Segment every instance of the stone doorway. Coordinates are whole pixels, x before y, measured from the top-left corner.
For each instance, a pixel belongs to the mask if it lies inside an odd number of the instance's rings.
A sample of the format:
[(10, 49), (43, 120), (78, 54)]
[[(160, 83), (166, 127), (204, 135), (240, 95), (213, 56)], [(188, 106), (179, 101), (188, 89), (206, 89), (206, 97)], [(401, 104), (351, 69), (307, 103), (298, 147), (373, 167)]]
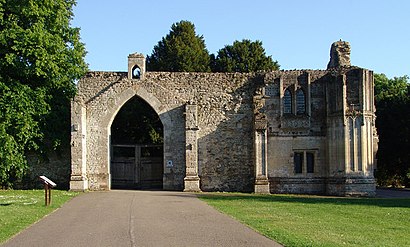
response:
[(135, 96), (125, 103), (116, 116), (111, 126), (110, 147), (110, 167), (111, 189), (163, 189), (164, 164), (163, 125), (157, 113), (143, 100), (137, 96)]

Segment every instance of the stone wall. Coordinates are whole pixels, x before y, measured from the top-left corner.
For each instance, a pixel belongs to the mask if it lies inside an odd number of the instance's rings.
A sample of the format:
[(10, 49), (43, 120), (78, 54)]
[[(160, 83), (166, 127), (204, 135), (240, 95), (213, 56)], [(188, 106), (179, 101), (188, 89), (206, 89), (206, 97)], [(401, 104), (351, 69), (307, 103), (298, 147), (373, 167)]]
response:
[(179, 190), (183, 189), (183, 179), (185, 175), (185, 150), (184, 105), (191, 100), (198, 106), (198, 130), (199, 173), (202, 179), (201, 186), (203, 190), (243, 190), (250, 191), (252, 186), (252, 138), (251, 134), (252, 124), (252, 103), (251, 98), (255, 86), (250, 80), (251, 75), (244, 74), (182, 73), (146, 73), (143, 80), (128, 79), (126, 73), (89, 72), (79, 83), (79, 93), (75, 100), (86, 108), (86, 135), (87, 151), (87, 173), (89, 189), (108, 189), (109, 185), (107, 181), (109, 176), (108, 155), (98, 155), (102, 153), (109, 153), (109, 127), (116, 113), (127, 100), (136, 95), (147, 101), (158, 113), (164, 126), (164, 161), (172, 160), (173, 168), (165, 168), (164, 175), (164, 188)]
[(65, 147), (58, 151), (52, 150), (50, 151), (41, 158), (36, 152), (30, 152), (26, 154), (27, 162), (28, 160), (29, 169), (24, 176), (21, 181), (18, 181), (15, 186), (15, 189), (32, 189), (34, 188), (41, 189), (45, 186), (40, 181), (38, 177), (43, 175), (47, 177), (57, 184), (57, 189), (61, 189), (65, 190), (69, 189), (70, 167), (71, 160), (70, 159), (70, 152), (69, 148)]
[[(129, 71), (142, 68), (137, 77), (121, 72), (90, 72), (79, 82), (77, 95), (72, 104), (72, 163), (71, 188), (75, 190), (110, 190), (110, 126), (120, 108), (132, 97), (141, 97), (158, 113), (164, 128), (164, 163), (163, 186), (166, 190), (211, 191), (246, 191), (292, 193), (312, 193), (345, 195), (354, 194), (371, 195), (374, 191), (373, 167), (375, 137), (374, 118), (373, 79), (371, 71), (350, 66), (338, 66), (325, 70), (307, 70), (279, 71), (264, 73), (193, 73), (145, 72), (141, 55), (130, 57)], [(295, 155), (303, 157), (301, 171), (295, 172)], [(313, 158), (314, 169), (308, 171), (308, 164)]]

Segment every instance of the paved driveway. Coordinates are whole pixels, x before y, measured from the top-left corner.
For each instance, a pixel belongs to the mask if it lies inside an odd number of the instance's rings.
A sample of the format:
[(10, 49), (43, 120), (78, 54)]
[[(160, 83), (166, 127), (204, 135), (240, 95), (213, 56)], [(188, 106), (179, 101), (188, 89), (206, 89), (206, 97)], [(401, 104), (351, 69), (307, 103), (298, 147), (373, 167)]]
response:
[(385, 198), (410, 198), (410, 190), (408, 189), (401, 189), (383, 188), (378, 188), (376, 191), (376, 197)]
[(8, 247), (15, 246), (140, 246), (270, 246), (281, 246), (227, 216), (220, 213), (201, 201), (192, 194), (180, 192), (148, 191), (110, 191), (108, 192), (93, 192), (81, 194), (67, 203), (63, 207), (27, 229), (3, 245)]

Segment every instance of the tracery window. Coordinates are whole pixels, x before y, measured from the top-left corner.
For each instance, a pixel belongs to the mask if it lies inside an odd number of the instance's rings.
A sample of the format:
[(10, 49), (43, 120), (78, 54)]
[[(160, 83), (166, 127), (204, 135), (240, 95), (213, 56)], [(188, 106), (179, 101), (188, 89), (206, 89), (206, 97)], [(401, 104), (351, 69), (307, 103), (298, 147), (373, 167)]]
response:
[(303, 90), (302, 89), (298, 89), (296, 92), (296, 113), (297, 115), (301, 115), (306, 113), (306, 103), (305, 94)]
[(291, 114), (292, 112), (292, 95), (289, 89), (286, 89), (284, 93), (283, 102), (283, 113), (286, 114)]

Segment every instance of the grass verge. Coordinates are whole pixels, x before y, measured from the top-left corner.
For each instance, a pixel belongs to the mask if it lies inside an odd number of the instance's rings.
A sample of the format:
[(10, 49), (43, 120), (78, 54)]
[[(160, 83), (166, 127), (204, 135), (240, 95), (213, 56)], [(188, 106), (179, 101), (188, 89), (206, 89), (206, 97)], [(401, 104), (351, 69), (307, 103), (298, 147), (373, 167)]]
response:
[(79, 193), (55, 190), (52, 191), (52, 203), (49, 207), (44, 206), (44, 190), (0, 190), (0, 243), (4, 242), (19, 232), (58, 208), (67, 201)]
[(214, 193), (210, 194), (200, 194), (200, 198), (223, 213), (227, 214), (247, 225), (264, 235), (286, 246), (410, 246), (410, 199), (341, 198), (293, 195), (264, 195), (229, 193)]

